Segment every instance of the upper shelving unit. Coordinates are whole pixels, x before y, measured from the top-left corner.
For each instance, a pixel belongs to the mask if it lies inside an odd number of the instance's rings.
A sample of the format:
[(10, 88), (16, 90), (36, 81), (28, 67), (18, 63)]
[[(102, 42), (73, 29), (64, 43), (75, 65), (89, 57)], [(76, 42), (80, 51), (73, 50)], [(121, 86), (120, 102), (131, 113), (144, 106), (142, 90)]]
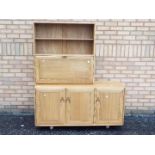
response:
[(89, 55), (93, 55), (94, 53), (94, 24), (87, 24), (63, 23), (36, 23), (34, 24), (35, 34), (34, 38), (35, 42), (35, 54), (42, 54), (40, 55), (49, 54), (70, 54)]

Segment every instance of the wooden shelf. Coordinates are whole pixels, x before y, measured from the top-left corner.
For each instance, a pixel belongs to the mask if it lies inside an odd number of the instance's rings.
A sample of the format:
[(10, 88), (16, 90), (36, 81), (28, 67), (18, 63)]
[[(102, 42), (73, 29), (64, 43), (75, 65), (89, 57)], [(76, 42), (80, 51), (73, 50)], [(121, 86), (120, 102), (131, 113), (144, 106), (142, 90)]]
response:
[(57, 41), (62, 40), (66, 40), (73, 41), (71, 40), (76, 41), (93, 41), (93, 39), (85, 38), (81, 39), (83, 38), (35, 38), (35, 40), (59, 40)]
[[(92, 54), (50, 54), (52, 55), (41, 53), (42, 54), (39, 53), (37, 54), (34, 55), (36, 56), (38, 56), (45, 57), (43, 56), (47, 57), (45, 56), (52, 57), (80, 57), (78, 58), (83, 57), (89, 57), (87, 56), (91, 57), (89, 56), (94, 57), (94, 55)], [(61, 53), (61, 52), (60, 51), (60, 53)]]
[(93, 41), (73, 40), (40, 40), (40, 39), (35, 41), (36, 49), (36, 54), (81, 54), (85, 55), (89, 54), (89, 55), (93, 54)]

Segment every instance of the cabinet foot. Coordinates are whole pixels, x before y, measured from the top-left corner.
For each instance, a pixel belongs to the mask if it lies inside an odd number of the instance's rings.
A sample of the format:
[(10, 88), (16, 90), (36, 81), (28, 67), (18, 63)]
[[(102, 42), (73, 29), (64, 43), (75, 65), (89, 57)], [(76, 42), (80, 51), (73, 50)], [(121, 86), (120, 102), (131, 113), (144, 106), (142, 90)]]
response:
[(51, 131), (52, 130), (55, 128), (52, 126), (49, 127)]
[(109, 127), (111, 126), (106, 126), (107, 129), (111, 128)]

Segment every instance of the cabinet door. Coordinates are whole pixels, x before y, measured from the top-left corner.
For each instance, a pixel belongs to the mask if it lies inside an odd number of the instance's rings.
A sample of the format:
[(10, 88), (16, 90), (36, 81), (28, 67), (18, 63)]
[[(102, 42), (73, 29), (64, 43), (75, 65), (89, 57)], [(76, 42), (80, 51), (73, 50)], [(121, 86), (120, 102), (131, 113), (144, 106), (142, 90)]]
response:
[(66, 97), (67, 109), (66, 113), (67, 117), (67, 124), (74, 125), (85, 125), (92, 124), (93, 122), (94, 103), (94, 92), (92, 88), (70, 88), (72, 89), (67, 89)]
[(93, 83), (93, 57), (90, 56), (86, 57), (77, 57), (79, 56), (73, 57), (69, 56), (65, 57), (57, 56), (53, 57), (47, 56), (37, 56), (36, 59), (36, 82), (38, 83), (42, 83), (61, 84), (74, 84), (89, 83)]
[(103, 90), (105, 91), (99, 90), (95, 90), (95, 115), (94, 122), (95, 124), (115, 125), (121, 125), (123, 124), (124, 110), (124, 91), (109, 91)]
[(51, 90), (46, 90), (42, 89), (36, 90), (36, 125), (41, 126), (45, 126), (61, 124), (65, 123), (65, 89), (51, 88), (49, 89)]

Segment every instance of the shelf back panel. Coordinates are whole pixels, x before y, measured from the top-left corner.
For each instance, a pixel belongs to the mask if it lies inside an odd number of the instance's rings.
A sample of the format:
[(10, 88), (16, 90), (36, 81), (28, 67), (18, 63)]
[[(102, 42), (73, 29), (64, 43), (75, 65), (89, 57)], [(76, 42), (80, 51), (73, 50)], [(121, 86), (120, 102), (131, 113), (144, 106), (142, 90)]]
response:
[(77, 54), (92, 55), (93, 53), (93, 42), (91, 41), (69, 41), (53, 40), (37, 40), (36, 43), (36, 54)]
[(57, 41), (51, 40), (53, 41), (47, 40), (49, 41), (45, 40), (38, 40), (40, 41), (36, 41), (36, 54), (62, 54), (62, 49), (63, 51), (62, 46), (63, 48), (62, 44), (62, 41)]
[(36, 33), (35, 37), (38, 38), (62, 38), (62, 25), (60, 24), (36, 24), (35, 29), (35, 35)]
[(77, 24), (79, 25), (71, 24), (65, 24), (67, 25), (63, 25), (63, 38), (70, 38), (85, 39), (93, 39), (93, 25), (87, 25)]
[(86, 55), (89, 54), (89, 55), (93, 54), (93, 42), (87, 41), (64, 41), (63, 44), (63, 54), (82, 54)]

